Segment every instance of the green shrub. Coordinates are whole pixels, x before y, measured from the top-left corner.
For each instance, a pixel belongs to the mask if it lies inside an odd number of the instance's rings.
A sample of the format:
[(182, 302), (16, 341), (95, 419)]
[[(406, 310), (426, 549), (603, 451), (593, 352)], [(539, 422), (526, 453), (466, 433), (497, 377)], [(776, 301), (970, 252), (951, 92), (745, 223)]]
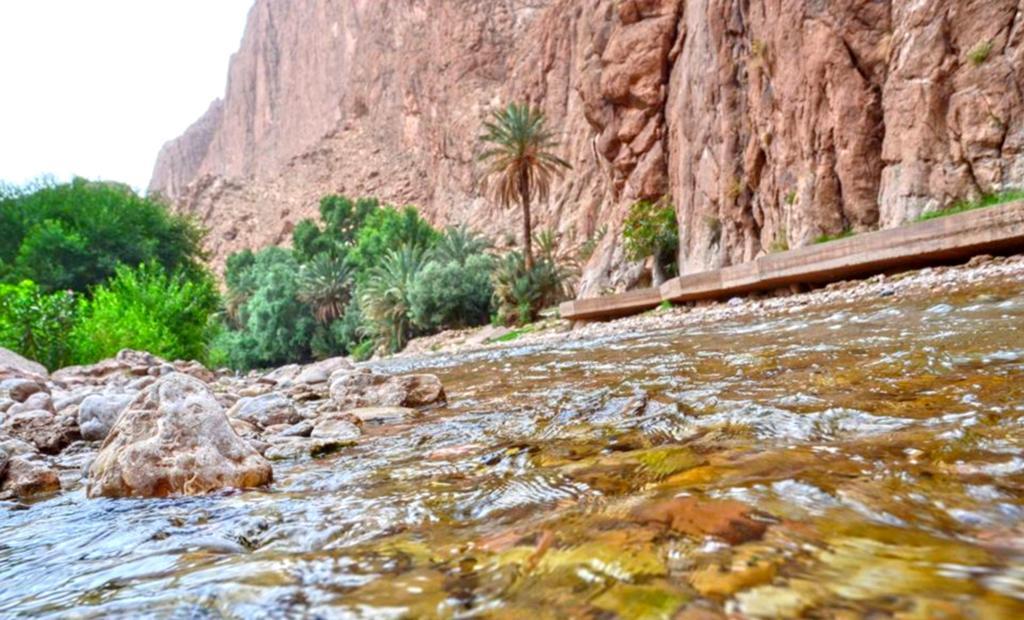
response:
[(558, 263), (553, 253), (546, 251), (541, 253), (532, 270), (527, 270), (523, 256), (517, 252), (510, 252), (499, 260), (493, 272), (494, 302), (497, 308), (496, 322), (506, 325), (524, 325), (537, 319), (541, 311), (562, 301), (570, 296), (569, 283), (573, 274), (570, 268)]
[(410, 292), (410, 312), (412, 321), (416, 327), (424, 331), (455, 329), (487, 324), (492, 311), (493, 287), (491, 283), (491, 273), (493, 269), (493, 259), (487, 254), (476, 254), (467, 258), (463, 264), (452, 261), (441, 262), (433, 261), (427, 263), (413, 283)]
[(828, 243), (834, 241), (852, 237), (856, 234), (852, 229), (846, 227), (842, 232), (835, 234), (824, 234), (816, 238), (814, 242), (816, 244)]
[(342, 317), (350, 296), (351, 288), (351, 272), (343, 260), (327, 254), (319, 254), (301, 266), (299, 273), (298, 298), (310, 306), (317, 320), (323, 325), (327, 325)]
[(344, 258), (351, 246), (355, 243), (356, 235), (368, 217), (381, 207), (379, 201), (374, 198), (362, 198), (355, 200), (342, 196), (333, 195), (325, 197), (320, 202), (320, 223), (308, 219), (300, 221), (293, 232), (293, 245), (297, 258), (304, 263), (318, 254), (327, 254), (336, 258)]
[(25, 188), (5, 188), (0, 198), (0, 277), (9, 284), (25, 279), (35, 281), (44, 292), (67, 289), (82, 292), (113, 277), (118, 266), (156, 262), (168, 272), (184, 271), (191, 277), (203, 273), (201, 247), (203, 232), (192, 221), (169, 213), (165, 205), (157, 199), (140, 197), (126, 186), (75, 179), (71, 183), (60, 184), (45, 182)]
[(676, 256), (678, 249), (678, 226), (674, 206), (664, 198), (656, 202), (642, 200), (632, 205), (623, 227), (624, 247), (628, 260), (639, 261), (654, 257), (652, 276), (656, 285), (676, 273)]
[(206, 360), (208, 343), (214, 331), (211, 317), (218, 308), (219, 300), (215, 284), (211, 276), (189, 278), (183, 273), (168, 275), (156, 262), (133, 269), (122, 266), (117, 268), (113, 279), (95, 289), (91, 300), (82, 300), (79, 311), (80, 316), (70, 335), (78, 363), (90, 363), (111, 357), (124, 348), (143, 350), (168, 359)]
[(0, 345), (42, 364), (52, 371), (72, 363), (73, 353), (68, 336), (75, 322), (77, 307), (77, 295), (67, 290), (46, 295), (34, 282), (23, 281), (15, 285), (0, 284)]
[(990, 56), (994, 46), (992, 41), (985, 41), (980, 43), (970, 50), (967, 55), (968, 61), (975, 67), (979, 66), (985, 63)]

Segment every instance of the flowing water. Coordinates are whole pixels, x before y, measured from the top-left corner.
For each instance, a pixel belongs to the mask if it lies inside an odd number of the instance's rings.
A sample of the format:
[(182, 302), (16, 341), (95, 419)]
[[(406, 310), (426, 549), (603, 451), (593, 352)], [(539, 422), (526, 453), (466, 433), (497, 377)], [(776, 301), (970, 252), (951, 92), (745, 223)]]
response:
[[(385, 370), (434, 372), (444, 380), (451, 402), (411, 425), (381, 429), (338, 454), (275, 463), (276, 482), (267, 490), (158, 501), (86, 500), (80, 489), (18, 509), (0, 508), (0, 616), (231, 618), (485, 617), (490, 618), (664, 618), (694, 602), (741, 617), (892, 618), (1023, 618), (1024, 602), (1024, 295), (1019, 283), (939, 298), (861, 304), (670, 331), (388, 362)], [(634, 518), (638, 507), (677, 496), (738, 501), (757, 509), (770, 525), (762, 538), (734, 545), (657, 529)]]

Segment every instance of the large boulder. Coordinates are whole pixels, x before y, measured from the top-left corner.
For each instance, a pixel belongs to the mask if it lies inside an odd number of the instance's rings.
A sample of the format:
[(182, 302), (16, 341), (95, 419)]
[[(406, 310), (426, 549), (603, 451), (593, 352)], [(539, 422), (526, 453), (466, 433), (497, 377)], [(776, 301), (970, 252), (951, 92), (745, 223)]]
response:
[(48, 376), (48, 371), (43, 365), (28, 359), (14, 352), (0, 346), (0, 367), (7, 367), (21, 373), (46, 377)]
[(281, 424), (291, 425), (303, 419), (291, 399), (279, 393), (273, 392), (259, 396), (240, 398), (228, 412), (228, 417), (235, 418), (254, 424), (263, 428)]
[(181, 373), (170, 373), (142, 392), (119, 416), (90, 469), (87, 491), (89, 497), (165, 497), (173, 494), (196, 495), (227, 487), (244, 488), (265, 485), (272, 480), (271, 464), (236, 434), (210, 388), (199, 380)]
[(101, 441), (106, 438), (121, 412), (132, 402), (134, 395), (119, 393), (93, 394), (84, 398), (78, 408), (78, 422), (82, 438), (91, 441)]

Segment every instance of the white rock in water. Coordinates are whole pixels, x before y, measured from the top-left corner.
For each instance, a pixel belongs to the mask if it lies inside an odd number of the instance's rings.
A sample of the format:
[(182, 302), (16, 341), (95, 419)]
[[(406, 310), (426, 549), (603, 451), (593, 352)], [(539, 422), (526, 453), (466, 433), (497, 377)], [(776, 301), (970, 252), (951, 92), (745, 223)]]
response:
[(182, 373), (170, 373), (145, 390), (118, 418), (90, 469), (87, 491), (89, 497), (162, 497), (174, 494), (197, 495), (225, 487), (243, 488), (261, 486), (273, 480), (271, 464), (235, 433), (213, 393), (205, 383)]

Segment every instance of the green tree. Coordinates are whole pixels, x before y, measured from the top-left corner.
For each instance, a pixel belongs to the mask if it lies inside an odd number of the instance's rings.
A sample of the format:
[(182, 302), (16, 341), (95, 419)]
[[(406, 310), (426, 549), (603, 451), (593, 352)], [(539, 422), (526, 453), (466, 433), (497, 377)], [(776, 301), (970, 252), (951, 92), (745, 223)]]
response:
[(365, 282), (371, 272), (383, 263), (387, 255), (397, 248), (404, 246), (418, 249), (422, 252), (430, 248), (439, 237), (439, 233), (427, 222), (420, 217), (418, 211), (413, 207), (409, 206), (400, 210), (393, 207), (383, 207), (376, 210), (367, 217), (356, 233), (355, 244), (348, 257), (348, 262), (357, 273), (360, 282)]
[(171, 214), (165, 205), (156, 199), (140, 197), (124, 185), (77, 179), (61, 185), (48, 180), (23, 188), (6, 188), (0, 194), (0, 277), (9, 284), (24, 279), (34, 280), (44, 292), (66, 289), (82, 292), (113, 277), (119, 265), (135, 266), (155, 261), (168, 273), (179, 272), (201, 279), (204, 271), (202, 249), (203, 232), (192, 220)]
[(662, 284), (667, 278), (667, 274), (675, 272), (676, 254), (678, 250), (678, 226), (674, 207), (670, 201), (663, 198), (655, 202), (641, 200), (632, 205), (624, 224), (623, 234), (625, 242), (624, 246), (628, 260), (639, 261), (653, 256), (652, 267), (652, 281), (655, 286)]
[(314, 315), (321, 324), (328, 325), (342, 316), (349, 299), (352, 284), (350, 270), (343, 260), (333, 257), (328, 254), (319, 254), (301, 266), (299, 273), (298, 298), (312, 308)]
[(547, 129), (545, 117), (540, 111), (525, 104), (510, 104), (507, 108), (493, 113), (490, 121), (484, 123), (485, 134), (480, 138), (487, 146), (480, 159), (487, 162), (486, 180), (491, 184), (493, 196), (504, 208), (517, 201), (523, 212), (523, 227), (525, 266), (527, 270), (533, 269), (534, 261), (532, 242), (531, 201), (534, 197), (540, 201), (546, 200), (553, 180), (565, 170), (571, 168), (570, 164), (552, 152), (558, 145), (551, 131)]
[(411, 305), (410, 296), (411, 289), (423, 266), (425, 251), (420, 245), (406, 244), (398, 249), (387, 251), (379, 265), (371, 269), (366, 282), (359, 289), (360, 306), (366, 321), (366, 332), (373, 337), (380, 349), (392, 352), (400, 351), (415, 333), (410, 314)]

